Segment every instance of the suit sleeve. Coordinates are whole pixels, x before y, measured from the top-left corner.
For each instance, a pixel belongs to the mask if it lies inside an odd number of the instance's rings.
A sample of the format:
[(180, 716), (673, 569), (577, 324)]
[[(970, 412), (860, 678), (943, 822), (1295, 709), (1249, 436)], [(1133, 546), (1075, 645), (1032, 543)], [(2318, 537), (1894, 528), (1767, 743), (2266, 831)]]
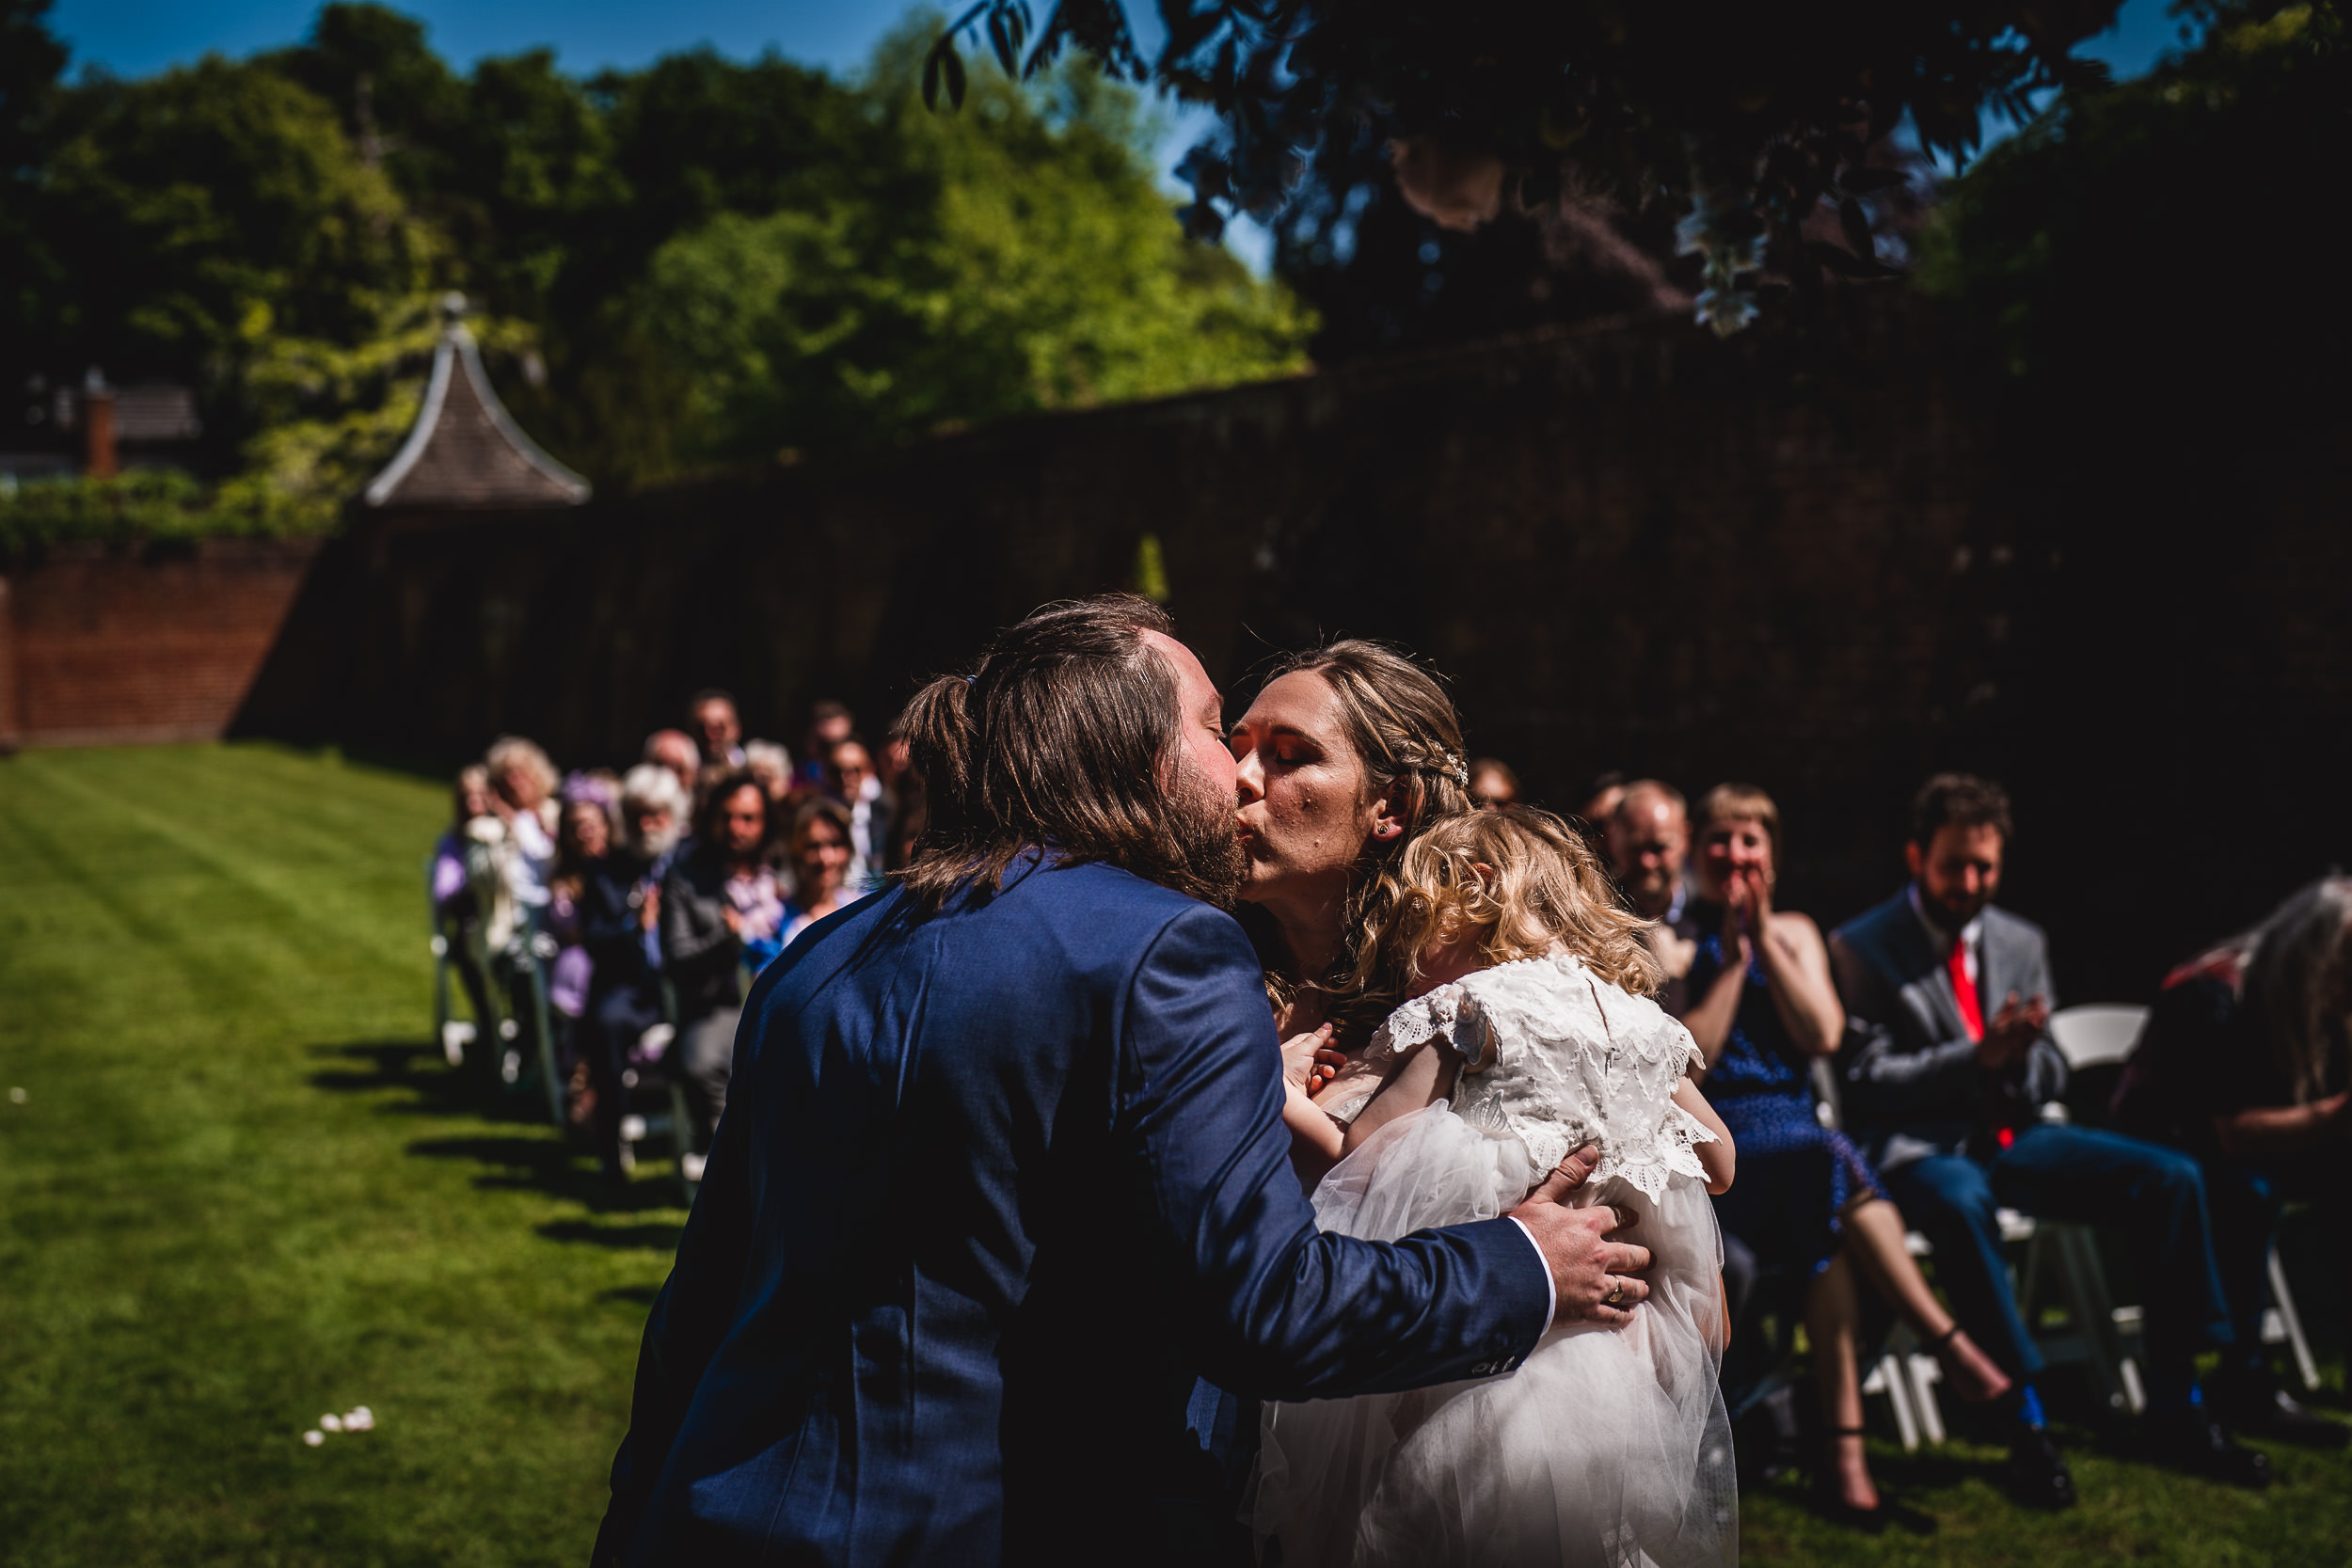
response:
[[(2070, 1073), (2062, 1054), (2046, 1028), (2005, 1075), (2004, 1091), (2025, 1106), (2035, 1107), (2063, 1097)], [(2043, 996), (2054, 1013), (2058, 1006), (2045, 942), (2036, 937), (2033, 958), (2020, 990), (2021, 997)]]
[(1549, 1319), (1551, 1282), (1526, 1233), (1506, 1218), (1422, 1232), (1391, 1244), (1320, 1233), (1289, 1161), (1279, 1052), (1258, 966), (1237, 925), (1203, 905), (1164, 927), (1135, 975), (1125, 1010), (1119, 1121), (1151, 1225), (1179, 1285), (1191, 1298), (1192, 1351), (1201, 1374), (1235, 1394), (1290, 1400), (1401, 1389), (1511, 1370), (1533, 1349)]
[(1833, 934), (1829, 946), (1835, 980), (1849, 1019), (1838, 1063), (1850, 1116), (1860, 1124), (1972, 1116), (1982, 1096), (1976, 1044), (1962, 1036), (1917, 1046), (1902, 1040), (1905, 1004), (1883, 972), (1840, 932)]

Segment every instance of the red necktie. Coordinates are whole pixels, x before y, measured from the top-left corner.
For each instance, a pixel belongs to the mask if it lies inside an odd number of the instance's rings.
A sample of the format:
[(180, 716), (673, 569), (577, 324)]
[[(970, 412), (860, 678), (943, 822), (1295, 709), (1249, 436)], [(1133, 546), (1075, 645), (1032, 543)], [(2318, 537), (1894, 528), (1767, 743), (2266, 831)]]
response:
[(1949, 952), (1947, 969), (1959, 1011), (1971, 1042), (1982, 1042), (1984, 1027), (1978, 990), (1967, 970), (1965, 938), (1956, 938)]

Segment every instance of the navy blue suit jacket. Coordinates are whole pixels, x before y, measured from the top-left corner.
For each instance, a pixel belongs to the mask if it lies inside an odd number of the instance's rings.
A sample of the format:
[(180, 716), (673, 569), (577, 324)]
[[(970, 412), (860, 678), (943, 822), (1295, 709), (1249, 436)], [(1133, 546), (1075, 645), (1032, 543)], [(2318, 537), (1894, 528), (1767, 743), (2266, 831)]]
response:
[(1124, 1561), (1152, 1509), (1154, 1466), (1181, 1427), (1186, 1366), (1241, 1395), (1292, 1400), (1422, 1386), (1514, 1368), (1543, 1332), (1550, 1293), (1539, 1255), (1507, 1219), (1423, 1233), (1391, 1245), (1319, 1234), (1289, 1163), (1279, 1046), (1249, 943), (1225, 913), (1108, 866), (1029, 863), (990, 900), (959, 899), (926, 919), (895, 889), (815, 926), (764, 973), (747, 1003), (726, 1112), (671, 1276), (652, 1310), (597, 1557), (599, 1563), (1034, 1563), (1079, 1551)]

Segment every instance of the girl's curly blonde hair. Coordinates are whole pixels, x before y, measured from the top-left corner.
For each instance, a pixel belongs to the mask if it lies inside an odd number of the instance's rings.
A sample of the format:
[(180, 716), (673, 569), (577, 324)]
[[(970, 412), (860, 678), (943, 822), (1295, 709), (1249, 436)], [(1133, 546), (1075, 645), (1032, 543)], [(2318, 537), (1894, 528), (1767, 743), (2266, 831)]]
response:
[(1370, 935), (1386, 990), (1408, 992), (1419, 977), (1421, 955), (1431, 942), (1479, 931), (1479, 952), (1489, 965), (1539, 956), (1558, 948), (1575, 956), (1597, 976), (1636, 995), (1654, 995), (1664, 978), (1644, 938), (1651, 924), (1623, 908), (1608, 877), (1581, 835), (1552, 813), (1512, 805), (1439, 819), (1409, 843), (1395, 874), (1402, 890)]

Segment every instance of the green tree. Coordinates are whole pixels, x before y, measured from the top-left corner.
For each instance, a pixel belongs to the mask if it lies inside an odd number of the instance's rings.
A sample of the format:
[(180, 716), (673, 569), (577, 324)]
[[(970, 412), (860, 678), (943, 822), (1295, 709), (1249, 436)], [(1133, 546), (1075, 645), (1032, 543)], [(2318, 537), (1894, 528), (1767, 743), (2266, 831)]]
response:
[(856, 170), (862, 188), (851, 197), (787, 204), (764, 216), (727, 212), (668, 242), (652, 257), (634, 313), (673, 362), (698, 367), (689, 416), (715, 455), (869, 443), (940, 424), (1218, 386), (1299, 368), (1310, 323), (1283, 289), (1254, 280), (1225, 252), (1184, 242), (1151, 176), (1149, 131), (1137, 95), (1081, 63), (1056, 70), (1026, 87), (991, 70), (975, 74), (965, 115), (947, 119), (924, 113), (915, 92), (928, 23), (885, 41), (859, 89), (866, 109), (834, 166)]
[(2335, 403), (2346, 327), (2295, 247), (2259, 243), (2324, 212), (2352, 156), (2352, 40), (2342, 7), (2321, 4), (2205, 7), (2211, 24), (2201, 46), (2135, 83), (2068, 98), (1952, 184), (1927, 239), (1922, 284), (1969, 317), (2007, 374), (2041, 407), (2065, 407), (2069, 427), (2088, 419), (2264, 422)]

